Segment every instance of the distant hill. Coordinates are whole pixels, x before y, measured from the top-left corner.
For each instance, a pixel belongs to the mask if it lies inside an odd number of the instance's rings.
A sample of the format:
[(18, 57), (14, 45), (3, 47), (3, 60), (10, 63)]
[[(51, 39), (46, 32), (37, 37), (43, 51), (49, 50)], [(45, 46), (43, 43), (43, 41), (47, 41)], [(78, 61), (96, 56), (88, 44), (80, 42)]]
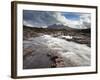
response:
[(22, 27), (34, 29), (40, 29), (38, 30), (42, 29), (46, 29), (51, 30), (52, 29), (57, 30), (61, 30), (59, 29), (63, 30), (72, 31), (73, 33), (73, 31), (86, 33), (91, 33), (91, 29), (90, 28), (86, 29), (79, 29), (73, 28), (66, 26), (65, 26), (62, 24), (52, 24), (54, 25), (50, 25), (46, 28), (40, 27), (34, 27), (22, 25), (24, 26)]
[(57, 29), (68, 29), (70, 27), (66, 26), (62, 25), (64, 24), (53, 24), (51, 25), (50, 25), (46, 28)]

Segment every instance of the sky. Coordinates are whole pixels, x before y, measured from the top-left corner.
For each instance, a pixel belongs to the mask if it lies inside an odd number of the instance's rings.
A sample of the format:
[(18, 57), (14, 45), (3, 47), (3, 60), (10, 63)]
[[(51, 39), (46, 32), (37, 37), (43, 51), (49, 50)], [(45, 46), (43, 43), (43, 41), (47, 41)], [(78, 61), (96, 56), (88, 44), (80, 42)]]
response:
[(74, 20), (79, 20), (80, 18), (80, 13), (70, 12), (62, 12), (62, 15), (66, 17), (67, 19)]
[(83, 13), (69, 12), (64, 12), (50, 11), (41, 11), (27, 10), (23, 10), (23, 24), (28, 26), (35, 27), (41, 27), (46, 28), (50, 25), (56, 24), (60, 23), (58, 24), (64, 24), (62, 25), (68, 26), (72, 28), (83, 29), (91, 28), (91, 14), (89, 13)]

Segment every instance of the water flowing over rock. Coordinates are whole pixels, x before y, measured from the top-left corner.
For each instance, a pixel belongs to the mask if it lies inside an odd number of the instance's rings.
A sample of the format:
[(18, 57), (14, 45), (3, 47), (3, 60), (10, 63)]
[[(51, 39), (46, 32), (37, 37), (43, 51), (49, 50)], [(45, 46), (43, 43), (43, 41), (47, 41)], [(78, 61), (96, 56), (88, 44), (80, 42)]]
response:
[(32, 38), (34, 37), (32, 37), (27, 40), (24, 40), (23, 45), (24, 48), (23, 49), (24, 53), (23, 62), (24, 60), (23, 64), (23, 68), (26, 69), (40, 68), (44, 68), (59, 67), (69, 67), (84, 66), (90, 66), (91, 64), (91, 59), (90, 55), (91, 51), (91, 48), (83, 44), (76, 43), (71, 41), (69, 41), (59, 38), (48, 35), (45, 35), (41, 36)]

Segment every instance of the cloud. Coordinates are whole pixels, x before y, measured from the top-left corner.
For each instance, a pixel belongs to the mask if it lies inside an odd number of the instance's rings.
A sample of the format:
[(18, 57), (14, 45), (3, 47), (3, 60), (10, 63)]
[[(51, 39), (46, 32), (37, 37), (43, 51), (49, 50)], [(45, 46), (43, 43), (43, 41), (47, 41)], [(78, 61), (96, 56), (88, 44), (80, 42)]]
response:
[(28, 10), (24, 10), (23, 13), (23, 24), (28, 26), (37, 27), (41, 27), (45, 28), (46, 26), (51, 25), (57, 23), (61, 23), (54, 17), (55, 13), (55, 12), (41, 11), (34, 11)]
[[(69, 14), (71, 13), (65, 12), (61, 12), (47, 11), (36, 11), (28, 10), (24, 10), (23, 18), (24, 22), (23, 20), (24, 23), (23, 24), (28, 26), (35, 27), (41, 27), (45, 28), (50, 25), (59, 23), (70, 27), (72, 28), (83, 29), (90, 28), (91, 26), (91, 15), (87, 13), (76, 13), (72, 12), (70, 16)], [(79, 19), (73, 19), (73, 14), (75, 18), (75, 14), (78, 18)], [(70, 18), (68, 18), (64, 15), (66, 15)]]
[(54, 12), (56, 13), (52, 15), (62, 24), (73, 28), (80, 28), (79, 25), (80, 21), (78, 20), (72, 20), (67, 18), (62, 14), (64, 13), (58, 12)]
[(69, 20), (64, 17), (66, 16), (64, 16), (59, 12), (55, 12), (55, 15), (53, 15), (57, 20), (63, 24), (67, 25), (68, 22), (69, 24)]
[(91, 28), (91, 15), (89, 14), (82, 14), (80, 17), (80, 25), (85, 28)]
[[(74, 20), (70, 18), (70, 19), (66, 17), (63, 15), (61, 14), (63, 13), (58, 12), (60, 13), (56, 13), (55, 15), (57, 19), (58, 20), (63, 23), (63, 24), (73, 28), (82, 29), (86, 29), (91, 27), (91, 15), (90, 14), (82, 13), (81, 13), (76, 16), (79, 16), (79, 19), (75, 20)], [(67, 14), (66, 13), (66, 15), (67, 15)], [(75, 16), (75, 15), (74, 14), (74, 16)], [(71, 15), (71, 17), (72, 17), (72, 16)]]

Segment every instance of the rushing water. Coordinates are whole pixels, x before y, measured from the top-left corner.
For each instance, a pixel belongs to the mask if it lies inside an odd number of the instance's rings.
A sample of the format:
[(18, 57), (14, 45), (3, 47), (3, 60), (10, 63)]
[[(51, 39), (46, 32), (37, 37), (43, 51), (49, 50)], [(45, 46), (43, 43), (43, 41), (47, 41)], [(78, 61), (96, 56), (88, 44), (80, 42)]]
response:
[[(47, 56), (47, 54), (54, 55), (58, 55), (62, 57), (65, 63), (66, 68), (67, 67), (80, 66), (88, 66), (92, 63), (90, 63), (91, 57), (90, 58), (91, 54), (91, 48), (83, 44), (79, 44), (71, 41), (69, 41), (59, 38), (48, 35), (43, 35), (43, 36), (32, 38), (34, 37), (27, 39), (29, 40), (24, 40), (23, 44), (24, 48), (24, 55), (23, 62), (24, 60), (23, 67), (24, 69), (37, 68), (49, 68), (52, 63), (54, 63), (49, 59), (51, 58)], [(64, 36), (64, 37), (72, 39), (70, 38), (73, 38), (69, 36), (69, 37)]]

